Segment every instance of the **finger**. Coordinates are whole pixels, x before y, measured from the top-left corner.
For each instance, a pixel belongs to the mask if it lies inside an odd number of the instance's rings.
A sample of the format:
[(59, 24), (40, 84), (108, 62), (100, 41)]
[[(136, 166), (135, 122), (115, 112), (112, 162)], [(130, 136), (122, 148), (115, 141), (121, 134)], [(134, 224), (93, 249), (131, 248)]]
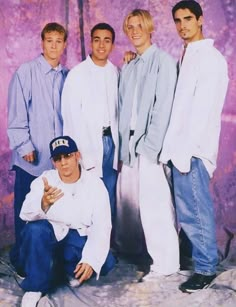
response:
[(83, 273), (81, 275), (79, 279), (78, 277), (79, 282), (81, 283), (88, 279), (88, 270), (85, 268)]
[(49, 188), (49, 186), (48, 181), (46, 177), (42, 177), (42, 178), (44, 185), (44, 192), (48, 192)]
[(50, 196), (50, 202), (53, 203), (54, 203), (64, 196), (64, 193), (62, 193), (58, 195), (57, 196), (53, 195)]
[(30, 152), (32, 153), (28, 154), (28, 161), (30, 162), (34, 162), (35, 159), (34, 152)]
[(75, 273), (79, 270), (82, 265), (82, 263), (78, 263), (76, 266), (75, 270), (73, 272)]
[(55, 202), (64, 196), (64, 193), (60, 193), (59, 195), (55, 196), (54, 197), (54, 202)]
[(80, 265), (77, 265), (75, 270), (74, 271), (76, 279), (77, 278), (84, 272), (84, 268), (83, 264), (79, 264)]
[(84, 281), (88, 280), (92, 275), (92, 270), (90, 266), (86, 267), (84, 272), (80, 278), (79, 277), (79, 282), (82, 283)]
[(23, 159), (28, 162), (31, 162), (30, 155), (28, 154), (24, 156), (23, 155)]
[(29, 159), (30, 157), (30, 162), (33, 162), (35, 158), (34, 155), (34, 153), (31, 153)]
[(62, 194), (62, 190), (60, 189), (56, 189), (50, 194), (53, 194), (54, 197), (56, 197), (61, 194)]

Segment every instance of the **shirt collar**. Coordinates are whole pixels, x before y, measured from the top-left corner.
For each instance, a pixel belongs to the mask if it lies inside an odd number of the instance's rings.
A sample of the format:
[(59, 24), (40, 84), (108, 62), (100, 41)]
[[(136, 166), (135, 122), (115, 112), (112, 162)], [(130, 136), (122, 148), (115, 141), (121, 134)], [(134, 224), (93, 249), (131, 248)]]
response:
[[(39, 58), (39, 61), (41, 65), (43, 72), (46, 74), (52, 70), (54, 70), (53, 68), (47, 61), (43, 55), (42, 53)], [(64, 74), (64, 71), (62, 66), (59, 62), (58, 69), (54, 71), (60, 72), (61, 70)]]
[(203, 39), (201, 40), (197, 40), (199, 41), (192, 42), (187, 45), (187, 50), (198, 50), (200, 48), (209, 46), (213, 46), (214, 42), (214, 40), (212, 39)]
[(144, 62), (148, 60), (151, 55), (152, 54), (153, 54), (157, 47), (156, 44), (152, 44), (152, 45), (148, 47), (142, 55), (139, 55), (136, 57), (138, 62), (139, 58), (140, 59)]
[(110, 63), (108, 59), (107, 62), (105, 66), (100, 66), (95, 64), (92, 59), (90, 55), (88, 55), (87, 57), (87, 61), (88, 60), (90, 64), (92, 69), (97, 70), (104, 70), (110, 67)]

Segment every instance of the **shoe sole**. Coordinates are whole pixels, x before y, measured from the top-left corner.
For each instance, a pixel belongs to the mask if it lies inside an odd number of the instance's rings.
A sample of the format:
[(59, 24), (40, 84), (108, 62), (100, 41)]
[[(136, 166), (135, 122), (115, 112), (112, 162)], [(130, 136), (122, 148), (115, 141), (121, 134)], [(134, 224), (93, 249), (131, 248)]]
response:
[(209, 284), (203, 287), (204, 288), (196, 289), (197, 290), (182, 288), (184, 289), (179, 288), (182, 292), (192, 294), (190, 293), (194, 293), (201, 290), (206, 289), (211, 285)]

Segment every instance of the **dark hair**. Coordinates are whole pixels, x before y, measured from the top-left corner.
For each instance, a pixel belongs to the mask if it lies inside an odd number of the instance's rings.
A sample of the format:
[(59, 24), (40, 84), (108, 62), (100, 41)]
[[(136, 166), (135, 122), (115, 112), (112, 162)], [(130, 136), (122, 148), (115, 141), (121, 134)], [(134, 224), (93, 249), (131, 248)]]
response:
[(112, 36), (112, 44), (114, 43), (115, 39), (115, 32), (114, 30), (109, 24), (105, 23), (99, 23), (95, 25), (91, 30), (91, 40), (93, 37), (93, 35), (96, 30), (107, 30), (111, 32)]
[(181, 1), (175, 4), (173, 8), (172, 9), (172, 13), (173, 19), (175, 18), (174, 16), (176, 11), (180, 9), (189, 9), (190, 12), (195, 15), (197, 20), (199, 19), (199, 17), (203, 15), (203, 12), (201, 7), (199, 3), (193, 0), (184, 0), (186, 1)]
[(64, 35), (64, 41), (68, 40), (67, 39), (67, 35), (68, 36), (67, 32), (63, 26), (55, 22), (50, 23), (46, 24), (41, 33), (41, 39), (44, 40), (45, 36), (45, 34), (49, 32), (56, 31)]

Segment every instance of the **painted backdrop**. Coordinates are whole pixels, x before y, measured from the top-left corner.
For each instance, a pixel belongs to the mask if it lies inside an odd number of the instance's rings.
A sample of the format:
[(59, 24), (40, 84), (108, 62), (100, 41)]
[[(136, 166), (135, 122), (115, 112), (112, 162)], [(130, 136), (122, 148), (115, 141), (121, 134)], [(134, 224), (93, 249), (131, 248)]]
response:
[[(156, 29), (153, 35), (153, 41), (178, 59), (180, 51), (181, 42), (176, 33), (171, 14), (171, 8), (178, 1), (172, 0), (142, 0), (138, 1), (116, 0), (15, 0), (1, 0), (0, 11), (0, 126), (0, 235), (0, 248), (13, 243), (13, 189), (14, 175), (9, 169), (10, 153), (6, 131), (7, 123), (7, 91), (10, 78), (17, 67), (22, 63), (35, 57), (41, 52), (40, 43), (40, 31), (46, 23), (54, 21), (61, 23), (69, 30), (68, 46), (63, 58), (64, 63), (69, 69), (86, 57), (89, 51), (90, 30), (92, 26), (99, 22), (108, 22), (113, 26), (116, 32), (116, 48), (113, 53), (111, 59), (116, 65), (121, 66), (123, 52), (131, 48), (122, 30), (122, 22), (126, 13), (133, 9), (138, 7), (150, 10), (155, 20)], [(236, 109), (235, 105), (236, 91), (236, 52), (235, 47), (236, 35), (235, 29), (236, 27), (236, 0), (201, 0), (200, 2), (203, 7), (205, 20), (204, 31), (205, 36), (215, 39), (215, 44), (225, 56), (229, 65), (230, 83), (227, 98), (222, 116), (222, 129), (220, 147), (218, 159), (218, 168), (214, 175), (211, 186), (213, 196), (216, 209), (218, 240), (222, 257), (226, 257), (228, 245), (236, 232)]]

